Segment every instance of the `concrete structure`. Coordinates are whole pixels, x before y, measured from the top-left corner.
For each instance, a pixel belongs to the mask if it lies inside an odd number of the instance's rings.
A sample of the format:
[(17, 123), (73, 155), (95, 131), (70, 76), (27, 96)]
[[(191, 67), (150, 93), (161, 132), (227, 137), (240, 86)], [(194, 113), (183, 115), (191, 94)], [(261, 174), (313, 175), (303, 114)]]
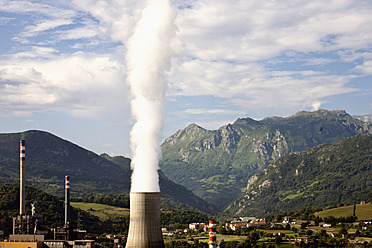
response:
[(22, 239), (22, 235), (29, 235), (38, 234), (36, 233), (37, 222), (42, 222), (42, 215), (35, 214), (35, 208), (32, 203), (32, 215), (26, 214), (25, 207), (25, 140), (20, 140), (20, 202), (19, 215), (13, 218), (13, 233), (15, 241), (18, 238)]
[(44, 235), (28, 234), (12, 234), (14, 235), (9, 235), (9, 241), (12, 242), (33, 242), (44, 241)]
[[(30, 241), (26, 239), (26, 242), (25, 240), (13, 241), (4, 242), (0, 242), (0, 247), (3, 248), (95, 248), (95, 241), (93, 240), (76, 240), (72, 241), (58, 240), (48, 240), (40, 241), (34, 240), (36, 241)], [(17, 235), (20, 236), (22, 235)]]
[(20, 215), (24, 215), (25, 213), (25, 140), (21, 140), (20, 143)]
[(3, 248), (42, 248), (43, 246), (43, 242), (41, 241), (37, 242), (0, 242), (0, 247)]
[(160, 192), (130, 192), (130, 220), (128, 236), (126, 248), (163, 248), (165, 247), (162, 235), (160, 215)]

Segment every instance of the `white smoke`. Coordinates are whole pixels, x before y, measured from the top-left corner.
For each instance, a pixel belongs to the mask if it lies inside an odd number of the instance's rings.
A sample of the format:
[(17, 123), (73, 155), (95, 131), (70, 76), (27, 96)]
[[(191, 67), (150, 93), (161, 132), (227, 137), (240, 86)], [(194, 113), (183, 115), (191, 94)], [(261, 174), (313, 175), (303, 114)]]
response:
[(162, 122), (162, 115), (164, 111), (164, 100), (166, 88), (166, 81), (163, 74), (171, 68), (171, 57), (174, 50), (171, 44), (173, 44), (176, 30), (174, 24), (176, 13), (172, 7), (169, 0), (148, 0), (134, 31), (133, 35), (128, 42), (128, 49), (126, 58), (128, 71), (127, 80), (131, 90), (131, 110), (135, 123), (132, 129), (130, 138), (132, 158), (132, 181), (131, 192), (160, 192), (158, 174), (158, 163), (161, 158), (161, 149), (160, 144), (163, 125)]
[(319, 101), (314, 101), (312, 104), (312, 109), (313, 107), (312, 111), (316, 111), (319, 110), (320, 107), (322, 103)]

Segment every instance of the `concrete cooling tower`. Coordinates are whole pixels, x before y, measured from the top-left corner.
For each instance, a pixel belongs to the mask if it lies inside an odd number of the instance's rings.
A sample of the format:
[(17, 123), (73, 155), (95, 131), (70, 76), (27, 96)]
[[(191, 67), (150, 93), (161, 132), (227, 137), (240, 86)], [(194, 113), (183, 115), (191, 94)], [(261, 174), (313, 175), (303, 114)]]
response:
[(130, 192), (130, 220), (128, 236), (126, 248), (163, 248), (165, 247), (162, 235), (161, 227), (160, 212), (160, 192)]

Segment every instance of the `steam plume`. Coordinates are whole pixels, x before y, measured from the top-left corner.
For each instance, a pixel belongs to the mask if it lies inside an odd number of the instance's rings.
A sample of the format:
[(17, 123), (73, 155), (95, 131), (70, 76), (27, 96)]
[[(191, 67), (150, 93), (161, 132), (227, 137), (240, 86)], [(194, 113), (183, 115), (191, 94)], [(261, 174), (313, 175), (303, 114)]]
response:
[(160, 192), (158, 181), (158, 163), (161, 157), (161, 149), (160, 145), (162, 128), (162, 114), (164, 111), (164, 101), (166, 86), (164, 74), (171, 66), (171, 57), (173, 50), (171, 46), (175, 32), (174, 19), (175, 21), (175, 12), (170, 3), (170, 0), (148, 0), (145, 7), (142, 11), (140, 19), (137, 24), (133, 34), (128, 43), (128, 49), (126, 58), (128, 71), (127, 81), (131, 90), (131, 110), (135, 123), (132, 129), (130, 137), (132, 160), (132, 183), (131, 192)]
[(312, 110), (312, 111), (316, 111), (319, 110), (320, 107), (322, 103), (319, 101), (314, 101), (312, 104), (313, 109)]

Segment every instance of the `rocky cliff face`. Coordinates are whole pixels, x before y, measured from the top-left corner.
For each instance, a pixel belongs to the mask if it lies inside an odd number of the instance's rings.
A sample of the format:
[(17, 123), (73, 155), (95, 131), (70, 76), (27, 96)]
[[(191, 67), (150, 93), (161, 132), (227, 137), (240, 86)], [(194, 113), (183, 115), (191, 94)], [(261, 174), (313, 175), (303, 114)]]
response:
[(266, 118), (258, 122), (249, 118), (242, 118), (237, 120), (232, 124), (228, 124), (216, 130), (206, 130), (194, 123), (170, 136), (162, 145), (163, 158), (160, 164), (162, 171), (171, 179), (183, 185), (201, 197), (213, 203), (221, 208), (238, 195), (246, 188), (249, 178), (256, 173), (265, 169), (269, 163), (289, 153), (302, 151), (323, 143), (331, 143), (357, 134), (372, 135), (372, 125), (353, 118), (344, 111), (334, 111), (321, 110), (314, 112), (301, 111), (287, 118), (275, 117)]

